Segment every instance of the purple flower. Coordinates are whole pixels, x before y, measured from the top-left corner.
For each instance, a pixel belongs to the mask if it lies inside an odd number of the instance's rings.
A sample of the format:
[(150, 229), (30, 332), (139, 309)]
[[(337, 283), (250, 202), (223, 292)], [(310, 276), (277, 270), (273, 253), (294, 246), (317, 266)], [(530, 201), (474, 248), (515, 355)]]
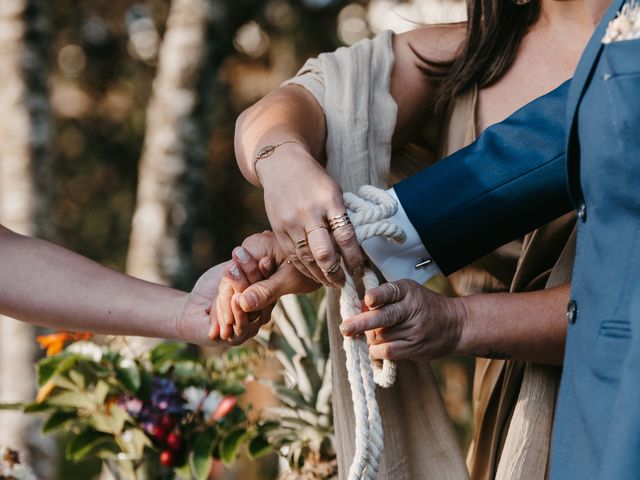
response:
[(179, 392), (177, 387), (173, 381), (158, 377), (154, 377), (152, 382), (151, 401), (152, 407), (158, 411), (173, 414), (181, 414), (183, 411), (183, 404), (184, 400)]

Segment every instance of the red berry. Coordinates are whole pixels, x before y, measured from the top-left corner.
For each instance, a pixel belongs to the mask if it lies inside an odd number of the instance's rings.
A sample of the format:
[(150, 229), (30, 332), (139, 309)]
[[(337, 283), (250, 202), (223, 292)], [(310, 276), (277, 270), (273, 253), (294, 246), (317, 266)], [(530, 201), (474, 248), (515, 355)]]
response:
[(222, 400), (214, 412), (212, 416), (213, 420), (217, 421), (222, 419), (226, 416), (232, 411), (235, 406), (237, 402), (237, 398), (233, 396), (227, 396)]
[(173, 465), (174, 457), (172, 452), (168, 450), (164, 450), (160, 455), (160, 463), (165, 466), (167, 467), (171, 467)]
[(153, 430), (152, 435), (158, 442), (164, 442), (166, 438), (167, 434), (166, 430), (159, 426), (155, 426)]
[(181, 448), (182, 442), (181, 437), (178, 433), (172, 432), (173, 433), (169, 433), (166, 439), (166, 443), (168, 447), (172, 450), (178, 450)]
[(168, 431), (172, 430), (175, 426), (175, 422), (173, 418), (168, 414), (164, 414), (161, 418), (160, 425), (162, 428)]

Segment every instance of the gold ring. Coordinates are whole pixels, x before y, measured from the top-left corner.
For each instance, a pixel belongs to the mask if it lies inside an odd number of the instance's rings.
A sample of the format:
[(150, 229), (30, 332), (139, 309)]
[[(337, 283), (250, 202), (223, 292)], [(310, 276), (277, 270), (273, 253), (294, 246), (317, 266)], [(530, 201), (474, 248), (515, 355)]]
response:
[(328, 269), (327, 270), (323, 269), (322, 268), (323, 273), (327, 274), (331, 274), (335, 273), (339, 270), (340, 266), (340, 260), (338, 260), (335, 264)]
[(287, 262), (287, 264), (291, 265), (293, 263), (291, 259), (288, 259)]
[(331, 228), (330, 229), (332, 232), (340, 228), (351, 224), (351, 221), (348, 219), (344, 220), (342, 220), (342, 221), (331, 224)]
[(330, 218), (329, 219), (330, 222), (333, 221), (343, 218), (348, 217), (348, 216), (347, 212), (345, 212)]
[(306, 247), (308, 244), (306, 239), (307, 238), (296, 241), (295, 242), (295, 248), (297, 249)]
[(400, 299), (401, 295), (401, 294), (400, 290), (398, 286), (391, 282), (387, 283), (387, 285), (388, 285), (392, 288), (394, 295), (393, 301), (389, 303), (395, 303)]
[(327, 229), (328, 231), (328, 226), (324, 225), (317, 225), (319, 226), (315, 226), (309, 227), (310, 228), (305, 227), (305, 231), (307, 235), (313, 231), (319, 229)]

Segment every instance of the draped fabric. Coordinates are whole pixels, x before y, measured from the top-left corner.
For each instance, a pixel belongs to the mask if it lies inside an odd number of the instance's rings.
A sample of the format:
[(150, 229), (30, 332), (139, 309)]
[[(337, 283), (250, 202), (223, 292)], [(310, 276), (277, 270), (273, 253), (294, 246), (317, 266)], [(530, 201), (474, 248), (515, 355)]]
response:
[[(392, 32), (385, 32), (370, 40), (364, 40), (348, 48), (342, 48), (307, 61), (296, 77), (286, 82), (301, 85), (311, 92), (325, 112), (327, 123), (327, 170), (345, 191), (356, 191), (360, 185), (367, 184), (386, 187), (389, 181), (391, 152), (391, 140), (395, 124), (397, 107), (390, 93), (390, 76), (393, 63)], [(432, 372), (429, 362), (400, 361), (398, 365), (396, 385), (388, 389), (377, 389), (377, 395), (384, 428), (385, 444), (379, 478), (391, 480), (442, 479), (463, 479), (468, 477), (466, 466)], [(345, 478), (354, 454), (354, 424), (352, 404), (339, 325), (338, 290), (329, 290), (329, 328), (333, 374), (333, 405), (339, 472), (340, 478)]]
[[(345, 191), (355, 191), (363, 183), (386, 187), (390, 182), (411, 174), (433, 162), (439, 155), (448, 155), (474, 141), (477, 135), (475, 124), (477, 90), (473, 89), (455, 100), (440, 139), (439, 152), (431, 151), (420, 162), (410, 155), (394, 155), (392, 164), (391, 141), (398, 109), (390, 93), (390, 77), (393, 64), (392, 32), (384, 32), (375, 38), (308, 60), (296, 76), (284, 83), (300, 85), (309, 91), (323, 108), (327, 125), (327, 170)], [(513, 361), (478, 360), (474, 380), (474, 436), (467, 460), (472, 478), (477, 480), (522, 478), (545, 479), (551, 426), (559, 373), (558, 368)], [(440, 479), (465, 479), (469, 475), (458, 443), (428, 362), (398, 361), (398, 377), (394, 387), (377, 391), (385, 434), (385, 446), (379, 478), (391, 480)], [(493, 291), (526, 291), (569, 282), (573, 256), (573, 241), (569, 240), (574, 222), (572, 215), (567, 215), (529, 235), (523, 240), (502, 247), (469, 267), (449, 277), (453, 290), (463, 294)], [(333, 410), (340, 478), (345, 478), (354, 453), (354, 429), (353, 410), (339, 325), (338, 291), (329, 290), (329, 328), (333, 374)]]

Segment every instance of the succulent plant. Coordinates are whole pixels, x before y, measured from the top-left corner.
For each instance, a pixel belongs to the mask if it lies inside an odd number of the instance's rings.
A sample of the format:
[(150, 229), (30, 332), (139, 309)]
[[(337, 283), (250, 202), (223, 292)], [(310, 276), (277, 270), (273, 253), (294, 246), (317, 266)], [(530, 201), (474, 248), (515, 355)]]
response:
[(322, 291), (308, 296), (284, 296), (275, 308), (272, 317), (276, 326), (271, 331), (263, 332), (256, 338), (262, 345), (271, 350), (282, 367), (282, 380), (264, 382), (272, 388), (282, 402), (282, 406), (269, 408), (267, 415), (272, 414), (279, 424), (268, 432), (269, 442), (278, 448), (281, 456), (286, 458), (290, 471), (282, 474), (281, 478), (312, 479), (336, 478), (337, 472), (331, 398), (331, 368), (327, 327), (326, 300)]

